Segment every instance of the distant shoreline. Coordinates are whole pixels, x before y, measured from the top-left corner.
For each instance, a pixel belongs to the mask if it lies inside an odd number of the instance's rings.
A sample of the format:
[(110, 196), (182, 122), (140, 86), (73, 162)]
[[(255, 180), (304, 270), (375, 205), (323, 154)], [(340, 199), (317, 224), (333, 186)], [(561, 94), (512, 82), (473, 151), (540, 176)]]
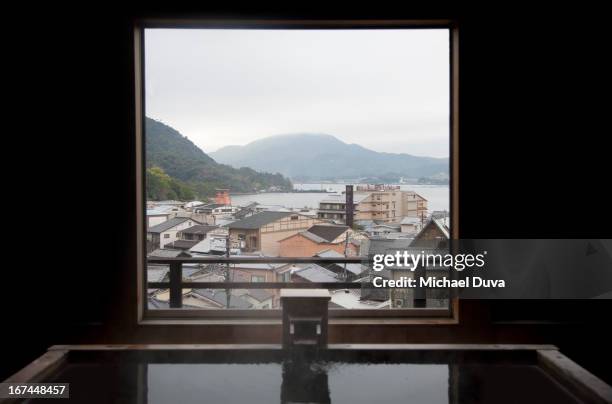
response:
[(292, 189), (294, 190), (280, 190), (272, 191), (254, 192), (238, 193), (234, 193), (230, 192), (230, 196), (252, 195), (263, 194), (270, 194), (279, 193), (279, 194), (286, 193), (330, 193), (329, 191), (325, 190), (298, 190)]
[[(281, 190), (257, 192), (235, 193), (230, 192), (230, 196), (262, 195), (269, 194), (336, 194), (344, 192), (344, 189), (337, 190), (323, 189), (293, 189), (291, 190)], [(424, 187), (447, 187), (449, 184), (425, 183), (389, 183), (389, 185)], [(319, 185), (365, 185), (364, 183), (348, 182), (346, 183), (322, 183)], [(318, 185), (320, 183), (295, 183), (301, 185)]]

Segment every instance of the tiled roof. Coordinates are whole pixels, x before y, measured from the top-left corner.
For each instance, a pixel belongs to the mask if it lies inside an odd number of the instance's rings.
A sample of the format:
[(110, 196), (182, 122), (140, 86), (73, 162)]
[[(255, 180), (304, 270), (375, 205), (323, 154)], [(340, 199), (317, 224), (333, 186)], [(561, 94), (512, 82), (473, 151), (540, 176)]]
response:
[[(344, 255), (337, 252), (337, 251), (330, 249), (326, 249), (315, 254), (315, 256), (325, 258), (325, 257), (330, 258), (335, 258), (344, 257)], [(346, 269), (353, 274), (357, 275), (362, 273), (364, 268), (363, 268), (362, 264), (350, 263), (346, 264)], [(335, 265), (343, 269), (345, 264), (341, 263), (334, 264)]]
[(198, 224), (198, 222), (188, 217), (176, 217), (151, 227), (148, 230), (149, 233), (161, 233), (170, 229), (189, 220), (191, 220)]
[(298, 233), (300, 235), (311, 240), (312, 241), (316, 243), (324, 243), (328, 240), (326, 240), (308, 231), (305, 231)]
[(228, 228), (233, 229), (258, 229), (263, 226), (285, 217), (295, 214), (291, 212), (284, 212), (264, 211), (238, 221), (233, 222), (228, 225)]
[(174, 208), (171, 206), (156, 206), (158, 207), (151, 208), (146, 211), (147, 216), (166, 215), (168, 215), (172, 213)]
[(329, 242), (334, 240), (341, 235), (346, 232), (349, 228), (348, 226), (328, 225), (314, 225), (307, 230), (307, 231), (320, 237)]
[(432, 220), (435, 224), (437, 226), (447, 239), (450, 238), (449, 229), (446, 225), (442, 219), (437, 219), (433, 218)]
[(335, 273), (321, 266), (314, 264), (309, 264), (291, 272), (291, 273), (311, 282), (338, 282)]
[(189, 256), (191, 255), (186, 252), (181, 250), (167, 249), (157, 249), (148, 254), (149, 257), (167, 258), (182, 257), (191, 257)]
[(153, 297), (152, 297), (148, 299), (148, 308), (151, 309), (168, 309), (170, 304), (166, 301), (159, 300)]
[[(169, 309), (169, 302), (167, 301), (160, 300), (154, 297), (150, 297), (148, 300), (148, 308), (151, 309)], [(182, 308), (195, 308), (193, 309), (200, 308), (187, 304), (183, 304)]]
[(371, 238), (368, 242), (368, 249), (367, 254), (371, 255), (376, 254), (393, 254), (397, 251), (401, 251), (408, 250), (411, 243), (413, 239), (405, 238), (405, 239)]
[(216, 226), (206, 225), (202, 225), (198, 224), (182, 230), (180, 232), (184, 234), (192, 234), (205, 235), (209, 232), (213, 230), (219, 228)]
[[(281, 267), (285, 266), (287, 264), (277, 263), (235, 263), (237, 264), (232, 264), (233, 268), (238, 269), (251, 269), (256, 270), (258, 269), (263, 270), (267, 270), (272, 271)], [(241, 255), (241, 257), (246, 257), (246, 255)]]
[(401, 220), (400, 224), (419, 224), (421, 220), (420, 218), (416, 217), (410, 217), (406, 216)]
[(262, 302), (274, 296), (273, 295), (273, 294), (263, 289), (248, 289), (246, 294), (261, 302)]
[(175, 241), (165, 245), (165, 248), (171, 248), (187, 250), (193, 247), (197, 244), (198, 244), (200, 240), (177, 240)]
[(344, 257), (344, 255), (334, 250), (330, 249), (325, 249), (315, 254), (315, 256), (324, 258), (327, 257), (332, 258), (330, 257), (336, 258), (340, 257)]
[(160, 268), (148, 268), (147, 271), (147, 282), (162, 282), (166, 275), (168, 274), (169, 270), (167, 267), (162, 267)]
[[(225, 290), (199, 289), (193, 289), (192, 293), (215, 302), (219, 304), (223, 307), (227, 307), (227, 295)], [(233, 295), (230, 294), (230, 308), (245, 309), (251, 308), (252, 305), (239, 296)]]

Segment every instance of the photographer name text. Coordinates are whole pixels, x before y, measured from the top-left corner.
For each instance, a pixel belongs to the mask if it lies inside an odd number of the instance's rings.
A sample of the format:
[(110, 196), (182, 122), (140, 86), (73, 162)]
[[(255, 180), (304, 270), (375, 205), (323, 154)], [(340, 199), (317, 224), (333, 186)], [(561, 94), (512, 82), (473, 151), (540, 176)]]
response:
[[(396, 273), (400, 271), (414, 272), (418, 267), (427, 270), (442, 270), (462, 272), (466, 269), (483, 270), (485, 266), (486, 251), (480, 254), (434, 254), (422, 252), (417, 254), (398, 251), (394, 254), (377, 254), (373, 256), (373, 271), (378, 272), (386, 269)], [(479, 276), (467, 276), (460, 279), (453, 279), (456, 277), (419, 275), (415, 277), (411, 276), (402, 276), (392, 279), (387, 279), (382, 276), (375, 276), (372, 280), (372, 286), (379, 288), (505, 288), (505, 279), (489, 279)]]

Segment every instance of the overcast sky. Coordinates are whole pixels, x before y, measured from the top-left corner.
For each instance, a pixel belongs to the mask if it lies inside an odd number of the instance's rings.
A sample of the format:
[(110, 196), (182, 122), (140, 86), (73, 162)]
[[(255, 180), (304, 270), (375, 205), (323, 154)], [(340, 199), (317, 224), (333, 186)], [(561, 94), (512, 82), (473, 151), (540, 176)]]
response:
[(293, 133), (323, 133), (333, 135), (345, 142), (358, 144), (377, 151), (414, 154), (424, 156), (449, 157), (449, 35), (447, 30), (206, 30), (147, 29), (145, 35), (146, 114), (150, 117), (174, 127), (208, 153), (227, 145), (243, 145), (257, 139), (273, 135)]

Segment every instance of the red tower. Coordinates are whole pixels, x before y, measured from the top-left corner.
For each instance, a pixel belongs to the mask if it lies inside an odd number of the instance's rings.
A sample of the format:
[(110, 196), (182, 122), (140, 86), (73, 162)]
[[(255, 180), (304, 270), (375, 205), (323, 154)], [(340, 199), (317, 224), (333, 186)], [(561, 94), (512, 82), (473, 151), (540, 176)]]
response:
[(216, 189), (215, 203), (220, 204), (227, 205), (231, 205), (231, 199), (229, 193), (229, 189)]

